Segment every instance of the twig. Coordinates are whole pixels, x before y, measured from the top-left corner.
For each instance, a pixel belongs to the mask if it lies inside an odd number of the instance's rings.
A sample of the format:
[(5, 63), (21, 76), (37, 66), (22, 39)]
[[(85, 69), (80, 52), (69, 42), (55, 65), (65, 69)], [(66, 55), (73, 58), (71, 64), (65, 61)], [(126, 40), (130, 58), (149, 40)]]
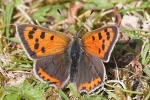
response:
[(34, 23), (30, 17), (25, 11), (25, 9), (29, 8), (28, 7), (20, 4), (21, 5), (17, 5), (17, 9), (20, 10), (20, 11), (27, 19), (31, 24), (35, 24)]

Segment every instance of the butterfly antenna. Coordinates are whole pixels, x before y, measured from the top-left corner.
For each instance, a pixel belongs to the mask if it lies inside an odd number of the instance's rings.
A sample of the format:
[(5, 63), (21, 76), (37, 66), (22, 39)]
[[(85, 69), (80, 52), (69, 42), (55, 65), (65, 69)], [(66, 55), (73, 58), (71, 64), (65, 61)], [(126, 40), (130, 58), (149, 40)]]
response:
[(86, 21), (87, 23), (87, 21), (90, 17), (94, 11), (95, 10), (92, 10), (88, 17), (87, 17), (85, 21), (81, 26), (77, 34), (75, 35), (78, 36), (79, 36), (79, 34), (81, 31), (85, 23)]
[(60, 10), (58, 8), (57, 11), (63, 19), (65, 23), (69, 26), (68, 24), (62, 15)]
[[(63, 19), (65, 23), (69, 26), (69, 25), (65, 19), (62, 15), (60, 10), (58, 8), (57, 11)], [(69, 31), (72, 29), (68, 28)]]

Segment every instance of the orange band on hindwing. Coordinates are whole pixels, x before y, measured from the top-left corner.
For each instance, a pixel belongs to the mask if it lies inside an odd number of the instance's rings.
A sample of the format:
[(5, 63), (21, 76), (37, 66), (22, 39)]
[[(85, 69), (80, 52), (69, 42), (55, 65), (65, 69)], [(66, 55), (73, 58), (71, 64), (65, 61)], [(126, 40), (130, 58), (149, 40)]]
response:
[(93, 81), (89, 83), (85, 83), (81, 84), (78, 88), (78, 91), (85, 90), (88, 92), (98, 86), (102, 81), (100, 77), (97, 78), (93, 80)]
[(39, 68), (38, 71), (39, 76), (45, 81), (49, 81), (56, 84), (56, 86), (60, 87), (60, 81), (57, 79), (49, 75), (45, 72), (41, 69), (43, 68)]

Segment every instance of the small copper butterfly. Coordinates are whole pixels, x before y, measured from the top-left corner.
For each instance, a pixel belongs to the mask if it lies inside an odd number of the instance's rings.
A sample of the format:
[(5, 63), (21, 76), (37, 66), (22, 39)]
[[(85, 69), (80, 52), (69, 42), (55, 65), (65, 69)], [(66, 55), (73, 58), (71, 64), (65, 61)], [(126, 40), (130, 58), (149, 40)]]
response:
[(69, 81), (73, 83), (76, 87), (77, 91), (81, 93), (83, 92), (90, 93), (94, 91), (104, 84), (106, 72), (105, 69), (103, 62), (108, 62), (113, 49), (118, 39), (119, 35), (118, 28), (115, 26), (106, 26), (87, 33), (81, 38), (80, 39), (77, 35), (70, 39), (69, 37), (62, 33), (50, 30), (40, 27), (34, 25), (26, 24), (20, 24), (22, 25), (18, 25), (16, 29), (17, 33), (22, 45), (28, 56), (31, 60), (34, 60), (34, 64), (33, 66), (34, 72), (37, 78), (43, 81), (48, 81), (54, 86), (59, 88), (63, 88), (66, 84)]

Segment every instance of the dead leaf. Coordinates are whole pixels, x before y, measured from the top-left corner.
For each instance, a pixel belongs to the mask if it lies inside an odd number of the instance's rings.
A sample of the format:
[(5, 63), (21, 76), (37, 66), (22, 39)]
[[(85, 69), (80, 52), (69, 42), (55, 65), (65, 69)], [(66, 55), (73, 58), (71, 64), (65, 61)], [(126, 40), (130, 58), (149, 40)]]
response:
[(68, 24), (75, 24), (76, 22), (76, 18), (78, 10), (82, 8), (81, 7), (78, 3), (78, 5), (74, 3), (71, 3), (68, 9)]
[(114, 16), (116, 25), (119, 27), (121, 23), (121, 16), (118, 11), (118, 7), (114, 6)]

